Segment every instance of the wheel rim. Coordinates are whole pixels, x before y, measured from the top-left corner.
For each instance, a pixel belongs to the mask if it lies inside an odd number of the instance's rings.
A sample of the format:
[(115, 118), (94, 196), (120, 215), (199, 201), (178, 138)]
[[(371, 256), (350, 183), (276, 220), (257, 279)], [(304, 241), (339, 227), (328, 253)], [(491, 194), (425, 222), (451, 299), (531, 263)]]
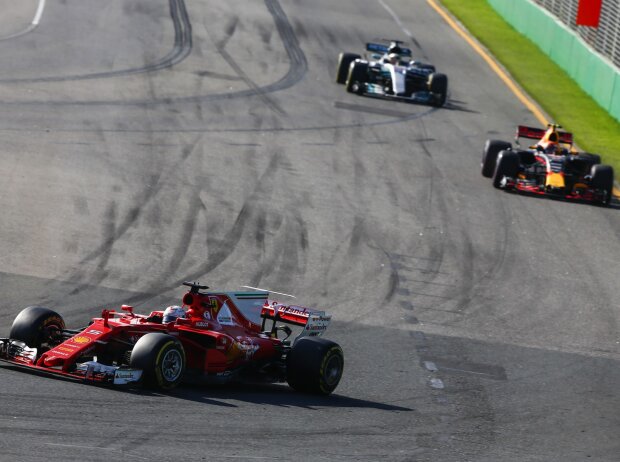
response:
[(342, 362), (339, 356), (333, 354), (328, 360), (325, 366), (324, 373), (324, 380), (327, 385), (331, 386), (337, 384), (339, 380), (342, 373)]
[(51, 323), (44, 328), (43, 332), (42, 343), (46, 343), (49, 344), (54, 343), (58, 343), (57, 341), (60, 333), (62, 332), (63, 328), (59, 325), (55, 323)]
[(176, 381), (179, 377), (182, 371), (183, 365), (183, 359), (181, 354), (177, 349), (172, 349), (165, 353), (162, 361), (161, 370), (163, 376), (167, 382), (172, 382)]

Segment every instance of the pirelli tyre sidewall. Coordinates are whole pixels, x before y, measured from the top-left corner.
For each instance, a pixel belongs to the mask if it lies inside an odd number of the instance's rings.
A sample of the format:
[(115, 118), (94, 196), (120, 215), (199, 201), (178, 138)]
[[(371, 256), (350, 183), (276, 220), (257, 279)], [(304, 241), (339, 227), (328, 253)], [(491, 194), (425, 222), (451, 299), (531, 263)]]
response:
[(361, 58), (361, 56), (357, 54), (349, 53), (340, 53), (338, 61), (337, 70), (336, 82), (339, 84), (345, 84), (348, 74), (351, 62)]
[(163, 390), (169, 390), (174, 388), (182, 381), (185, 369), (186, 359), (183, 347), (179, 340), (167, 334), (161, 333), (148, 333), (139, 339), (132, 350), (130, 360), (130, 367), (143, 370), (143, 384), (148, 387)]
[(437, 107), (442, 107), (445, 103), (447, 98), (448, 84), (448, 79), (446, 75), (441, 73), (432, 73), (429, 77), (429, 90), (433, 95), (435, 97), (433, 105)]
[(28, 347), (41, 349), (42, 345), (46, 345), (52, 342), (55, 336), (65, 328), (65, 323), (62, 317), (54, 311), (45, 307), (32, 306), (24, 309), (17, 315), (12, 325), (9, 336), (12, 339), (24, 342)]
[(354, 92), (360, 95), (364, 94), (364, 85), (368, 79), (368, 71), (369, 65), (367, 61), (356, 60), (351, 62), (348, 73), (346, 81), (346, 88), (347, 92)]
[(508, 150), (512, 148), (511, 143), (499, 140), (487, 140), (482, 153), (481, 170), (482, 175), (487, 178), (492, 178), (495, 170), (497, 158), (500, 151), (504, 150)]
[(344, 369), (344, 356), (341, 347), (332, 341), (318, 337), (303, 337), (296, 342), (287, 356), (287, 381), (291, 387), (297, 391), (327, 395), (333, 392), (339, 383)]
[(604, 193), (600, 201), (601, 204), (608, 205), (611, 203), (613, 187), (614, 187), (614, 172), (612, 167), (608, 165), (598, 164), (592, 166), (591, 171), (591, 187), (596, 190)]
[(518, 173), (520, 165), (519, 157), (518, 153), (508, 150), (504, 150), (499, 153), (493, 177), (493, 186), (499, 189), (501, 186), (501, 182), (504, 177), (515, 178)]

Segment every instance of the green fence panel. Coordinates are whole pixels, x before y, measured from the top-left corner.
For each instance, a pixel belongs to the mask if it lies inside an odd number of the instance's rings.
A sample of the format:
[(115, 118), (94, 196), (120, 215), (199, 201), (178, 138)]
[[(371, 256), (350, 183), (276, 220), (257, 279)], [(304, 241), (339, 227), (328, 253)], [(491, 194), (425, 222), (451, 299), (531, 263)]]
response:
[(493, 7), (497, 11), (505, 18), (509, 18), (513, 17), (514, 6), (516, 0), (489, 0), (489, 2)]
[(617, 74), (614, 67), (605, 60), (602, 59), (592, 60), (593, 67), (591, 77), (593, 80), (593, 90), (592, 97), (603, 107), (609, 112), (610, 112), (616, 77)]
[(574, 53), (574, 62), (572, 63), (570, 75), (589, 95), (593, 95), (594, 89), (594, 81), (593, 74), (595, 57), (591, 53), (590, 49), (581, 42), (575, 44), (573, 49)]
[(615, 78), (614, 88), (612, 94), (610, 107), (610, 111), (611, 115), (615, 117), (616, 119), (620, 120), (620, 73), (616, 73)]
[(522, 34), (527, 36), (527, 32), (529, 25), (529, 12), (525, 6), (525, 3), (521, 2), (515, 2), (513, 8), (512, 16), (510, 21), (515, 28)]
[(565, 70), (574, 78), (569, 71), (574, 61), (573, 54), (573, 49), (577, 40), (577, 38), (572, 34), (568, 33), (560, 23), (554, 21), (553, 26), (553, 36), (551, 45), (549, 55), (559, 66)]
[(577, 40), (573, 43), (572, 56), (567, 68), (565, 69), (568, 74), (575, 80), (579, 79), (579, 74), (582, 64), (587, 58), (589, 51), (581, 41)]
[(556, 32), (557, 22), (548, 15), (539, 15), (534, 11), (530, 11), (528, 15), (529, 19), (528, 22), (529, 26), (526, 35), (529, 39), (536, 43), (546, 54), (550, 54)]

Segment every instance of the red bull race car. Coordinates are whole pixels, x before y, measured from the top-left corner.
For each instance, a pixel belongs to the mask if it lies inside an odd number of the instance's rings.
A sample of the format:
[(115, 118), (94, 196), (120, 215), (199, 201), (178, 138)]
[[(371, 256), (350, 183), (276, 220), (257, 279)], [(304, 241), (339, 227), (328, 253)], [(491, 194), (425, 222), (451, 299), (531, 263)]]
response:
[(448, 88), (448, 80), (446, 75), (436, 72), (435, 66), (417, 61), (412, 59), (412, 49), (402, 47), (402, 41), (392, 40), (388, 44), (380, 43), (366, 43), (366, 49), (370, 54), (363, 57), (359, 54), (349, 53), (340, 53), (337, 68), (336, 82), (345, 85), (347, 91), (358, 94), (418, 103), (428, 104), (439, 107), (444, 105), (446, 101)]
[(270, 299), (267, 291), (225, 292), (207, 292), (208, 287), (195, 283), (184, 282), (189, 289), (182, 299), (183, 306), (174, 306), (144, 314), (136, 314), (132, 306), (123, 305), (119, 311), (105, 309), (84, 328), (68, 330), (61, 315), (47, 308), (32, 306), (21, 311), (14, 320), (8, 338), (0, 338), (0, 360), (13, 366), (96, 384), (123, 385), (142, 385), (161, 390), (171, 390), (181, 382), (198, 383), (224, 383), (235, 381), (287, 382), (294, 390), (328, 395), (336, 388), (342, 376), (344, 363), (343, 351), (339, 345), (322, 337), (332, 318), (323, 311), (278, 302)]
[[(494, 188), (543, 195), (549, 195), (561, 198), (581, 200), (607, 205), (611, 203), (614, 181), (614, 172), (611, 166), (601, 164), (600, 155), (578, 152), (574, 147), (572, 133), (561, 131), (558, 124), (549, 124), (546, 129), (518, 125), (514, 148), (511, 143), (497, 140), (487, 140), (482, 154), (481, 171), (483, 176), (491, 178)], [(526, 150), (520, 147), (520, 138), (538, 140)]]

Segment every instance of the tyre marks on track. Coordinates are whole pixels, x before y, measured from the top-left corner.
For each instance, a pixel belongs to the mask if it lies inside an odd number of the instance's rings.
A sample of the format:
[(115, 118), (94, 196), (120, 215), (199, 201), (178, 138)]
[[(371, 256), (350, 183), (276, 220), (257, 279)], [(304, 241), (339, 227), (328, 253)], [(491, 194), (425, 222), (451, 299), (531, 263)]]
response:
[[(176, 178), (175, 174), (194, 152), (199, 144), (200, 138), (198, 138), (184, 148), (180, 158), (164, 170), (152, 174), (145, 182), (145, 189), (134, 199), (134, 203), (124, 215), (119, 217), (116, 201), (111, 201), (104, 215), (101, 243), (98, 247), (94, 249), (81, 260), (78, 266), (80, 268), (71, 272), (67, 279), (73, 283), (78, 284), (76, 288), (72, 290), (72, 294), (80, 292), (83, 288), (99, 284), (109, 276), (106, 269), (115, 245), (136, 223), (150, 204), (156, 201), (161, 187), (161, 183), (169, 178)], [(182, 247), (186, 241), (184, 233), (180, 240), (181, 248), (175, 248), (170, 265), (179, 265), (178, 261), (183, 258), (187, 250)], [(96, 261), (96, 268), (94, 272), (86, 275), (82, 267)], [(193, 231), (192, 219), (186, 219), (184, 229), (185, 233)], [(200, 200), (192, 202), (200, 208)]]
[[(267, 94), (291, 88), (303, 79), (307, 72), (308, 66), (307, 60), (294, 31), (293, 27), (281, 6), (277, 0), (265, 0), (265, 4), (274, 21), (275, 27), (279, 34), (286, 52), (289, 59), (289, 68), (285, 75), (277, 81), (263, 86), (251, 85), (249, 89), (226, 93), (219, 93), (181, 97), (173, 97), (142, 99), (129, 99), (116, 101), (104, 100), (60, 101), (47, 100), (43, 101), (5, 102), (7, 104), (27, 105), (88, 106), (106, 105), (139, 106), (161, 105), (222, 101), (258, 95), (263, 98)], [(160, 61), (151, 65), (133, 69), (91, 74), (59, 77), (45, 77), (34, 79), (10, 79), (0, 80), (0, 83), (17, 83), (48, 82), (116, 77), (155, 71), (177, 64), (188, 56), (192, 49), (191, 26), (185, 7), (184, 0), (170, 0), (171, 12), (175, 26), (175, 45), (171, 53)]]
[(156, 71), (171, 67), (181, 62), (190, 55), (192, 48), (192, 28), (184, 0), (169, 0), (170, 10), (170, 14), (174, 28), (174, 42), (172, 50), (166, 55), (159, 60), (150, 64), (144, 66), (114, 71), (76, 75), (58, 76), (53, 76), (30, 78), (0, 79), (0, 82), (5, 84), (16, 83), (37, 83), (71, 81), (111, 78)]
[(233, 19), (226, 29), (226, 37), (217, 43), (216, 44), (217, 51), (235, 73), (249, 88), (253, 90), (255, 94), (259, 96), (265, 105), (279, 115), (286, 115), (286, 113), (260, 86), (255, 83), (230, 54), (226, 49), (226, 45), (236, 30), (238, 22), (238, 17)]
[[(281, 211), (273, 210), (271, 204), (278, 190), (274, 177), (282, 169), (289, 170), (293, 168), (281, 150), (275, 150), (269, 162), (253, 183), (254, 189), (249, 191), (241, 207), (234, 218), (208, 220), (207, 214), (217, 218), (218, 212), (211, 212), (214, 203), (221, 208), (221, 203), (208, 188), (208, 183), (196, 188), (189, 198), (178, 198), (187, 202), (185, 214), (175, 228), (180, 230), (172, 243), (172, 249), (155, 274), (150, 276), (138, 295), (124, 299), (123, 303), (140, 303), (177, 288), (183, 280), (199, 280), (216, 269), (248, 243), (254, 258), (260, 263), (250, 281), (243, 281), (253, 285), (260, 285), (261, 279), (277, 271), (277, 278), (281, 285), (292, 284), (297, 276), (304, 273), (307, 263), (308, 237), (307, 226), (300, 210), (294, 207), (286, 208)], [(157, 201), (160, 178), (176, 178), (172, 171), (178, 170), (183, 159), (157, 177), (125, 217), (119, 217), (118, 206), (114, 201), (110, 203), (104, 217), (101, 245), (83, 259), (68, 280), (77, 285), (70, 293), (75, 294), (89, 287), (98, 285), (112, 275), (108, 267), (114, 254), (123, 254), (123, 246), (129, 245), (123, 238), (150, 210), (149, 205)], [(198, 241), (206, 241), (206, 253), (202, 255), (192, 255), (191, 266), (186, 263), (193, 236), (199, 236)], [(177, 274), (182, 266), (183, 279), (171, 281), (170, 276)], [(90, 272), (83, 268), (90, 263), (96, 263)], [(190, 164), (181, 170), (192, 169)], [(114, 251), (118, 243), (119, 249)]]

